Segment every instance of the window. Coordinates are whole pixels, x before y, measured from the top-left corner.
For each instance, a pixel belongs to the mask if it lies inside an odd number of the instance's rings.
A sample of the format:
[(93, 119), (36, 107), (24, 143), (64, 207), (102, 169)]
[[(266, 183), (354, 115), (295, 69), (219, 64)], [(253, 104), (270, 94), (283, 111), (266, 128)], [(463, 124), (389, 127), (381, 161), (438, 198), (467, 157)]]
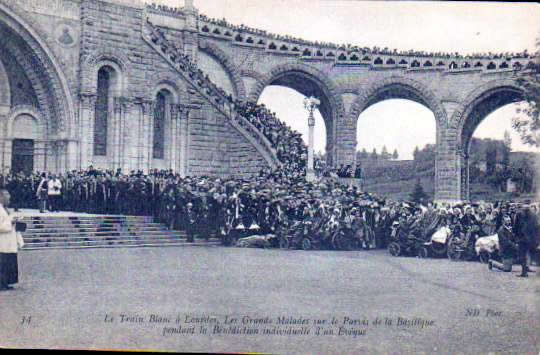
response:
[(154, 112), (153, 139), (153, 159), (164, 159), (164, 137), (165, 130), (164, 128), (166, 112), (166, 96), (162, 90), (157, 94)]
[(110, 93), (110, 72), (111, 68), (103, 67), (98, 71), (97, 88), (97, 94), (95, 108), (94, 137), (93, 136), (94, 146), (93, 144), (94, 155), (99, 156), (107, 156), (107, 133), (109, 113)]

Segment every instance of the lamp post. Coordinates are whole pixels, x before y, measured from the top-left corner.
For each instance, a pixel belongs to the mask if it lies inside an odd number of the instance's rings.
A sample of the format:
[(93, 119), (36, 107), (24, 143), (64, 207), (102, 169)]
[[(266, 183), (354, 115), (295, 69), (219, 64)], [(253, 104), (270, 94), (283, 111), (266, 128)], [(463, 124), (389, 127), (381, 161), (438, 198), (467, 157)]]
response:
[(315, 179), (314, 166), (314, 131), (315, 121), (313, 113), (318, 107), (320, 104), (320, 100), (312, 96), (311, 96), (304, 99), (304, 106), (309, 113), (308, 122), (309, 131), (308, 136), (308, 161), (307, 165), (306, 178), (308, 181), (312, 181)]

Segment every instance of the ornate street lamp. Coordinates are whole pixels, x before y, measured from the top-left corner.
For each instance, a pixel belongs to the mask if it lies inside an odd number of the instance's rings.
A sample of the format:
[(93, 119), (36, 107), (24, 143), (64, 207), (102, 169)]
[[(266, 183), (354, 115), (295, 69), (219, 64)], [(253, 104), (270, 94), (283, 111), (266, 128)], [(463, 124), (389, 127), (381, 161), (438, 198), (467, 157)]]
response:
[(308, 138), (308, 159), (306, 177), (307, 181), (312, 181), (315, 179), (314, 164), (314, 131), (315, 121), (313, 113), (320, 105), (320, 100), (312, 96), (311, 96), (304, 99), (304, 106), (309, 113), (308, 122), (309, 131)]

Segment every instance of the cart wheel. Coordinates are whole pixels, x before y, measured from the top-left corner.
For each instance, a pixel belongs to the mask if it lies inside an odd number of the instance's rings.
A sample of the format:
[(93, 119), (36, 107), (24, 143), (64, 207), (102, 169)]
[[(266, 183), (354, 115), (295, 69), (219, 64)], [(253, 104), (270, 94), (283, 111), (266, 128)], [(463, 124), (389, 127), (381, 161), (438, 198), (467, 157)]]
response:
[(305, 237), (305, 238), (302, 239), (301, 244), (303, 250), (311, 250), (312, 248), (312, 243), (310, 238)]
[(451, 242), (448, 246), (448, 248), (447, 255), (450, 260), (454, 261), (458, 261), (461, 259), (462, 253), (459, 246)]
[(401, 255), (401, 248), (399, 244), (395, 242), (393, 242), (389, 244), (388, 249), (389, 253), (393, 256), (397, 256)]
[(281, 237), (279, 241), (279, 248), (282, 249), (288, 249), (289, 247), (289, 242), (288, 238), (284, 237)]
[(490, 258), (489, 252), (485, 251), (481, 251), (479, 255), (479, 261), (482, 263), (487, 264)]
[(435, 242), (431, 244), (431, 249), (435, 255), (441, 256), (447, 254), (447, 248), (446, 244), (438, 243)]
[(429, 254), (429, 250), (425, 247), (423, 246), (419, 248), (417, 253), (418, 257), (423, 258), (428, 258)]

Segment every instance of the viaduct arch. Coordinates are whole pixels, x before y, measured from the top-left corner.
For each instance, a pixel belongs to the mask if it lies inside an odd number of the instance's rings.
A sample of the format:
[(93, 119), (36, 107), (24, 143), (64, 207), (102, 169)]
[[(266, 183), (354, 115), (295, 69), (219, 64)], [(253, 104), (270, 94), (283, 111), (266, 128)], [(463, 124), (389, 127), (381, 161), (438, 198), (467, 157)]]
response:
[(469, 161), (470, 143), (475, 130), (488, 115), (499, 108), (512, 103), (518, 102), (523, 100), (523, 90), (512, 80), (504, 79), (502, 80), (493, 80), (477, 88), (472, 92), (459, 110), (455, 112), (452, 121), (457, 123), (457, 148), (459, 153), (460, 165), (460, 177), (461, 199), (468, 200), (470, 196), (469, 173)]
[(327, 153), (327, 163), (332, 164), (337, 160), (340, 149), (337, 147), (344, 130), (339, 128), (345, 123), (341, 121), (345, 118), (343, 102), (338, 94), (337, 87), (325, 73), (309, 65), (296, 63), (279, 65), (273, 68), (258, 79), (256, 84), (250, 94), (248, 100), (252, 102), (257, 102), (262, 93), (267, 86), (274, 85), (287, 87), (293, 89), (306, 96), (314, 96), (319, 98), (321, 102), (319, 110), (325, 122), (327, 139), (326, 147)]

